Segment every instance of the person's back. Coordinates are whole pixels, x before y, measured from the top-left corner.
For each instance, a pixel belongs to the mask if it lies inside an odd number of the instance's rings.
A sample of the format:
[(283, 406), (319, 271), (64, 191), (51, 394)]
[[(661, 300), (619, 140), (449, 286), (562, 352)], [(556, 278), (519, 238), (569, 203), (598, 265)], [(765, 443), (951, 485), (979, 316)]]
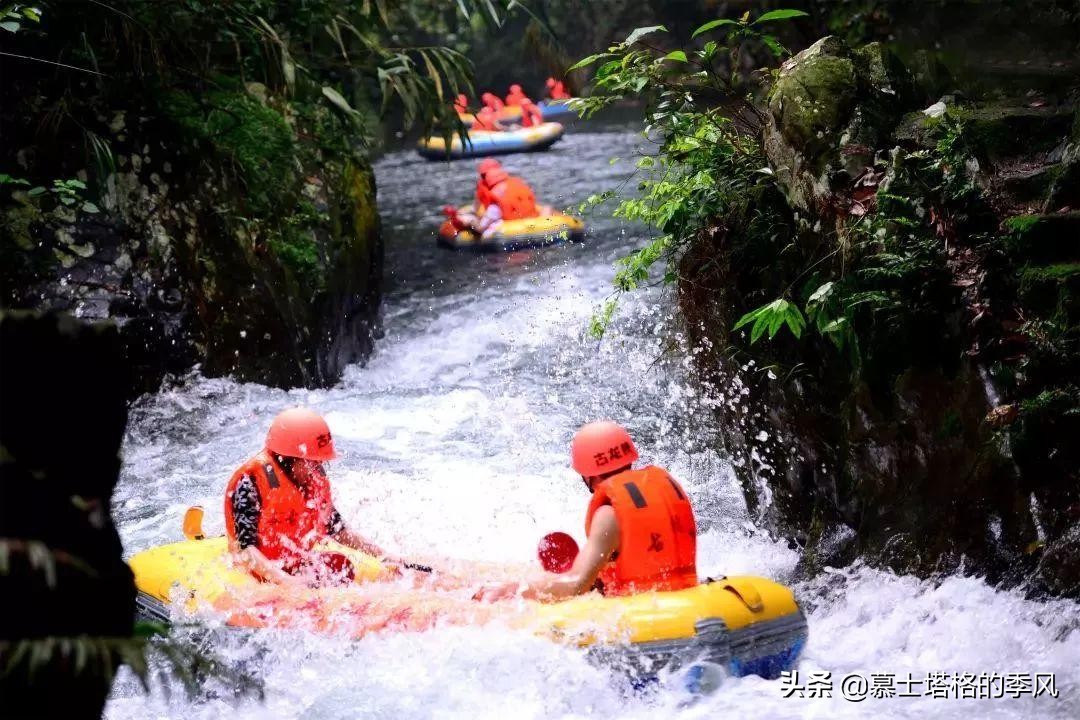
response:
[(506, 98), (506, 105), (511, 107), (518, 106), (530, 101), (530, 99), (523, 91), (520, 85), (516, 84), (510, 86), (510, 90)]
[(590, 532), (593, 515), (601, 506), (610, 505), (614, 511), (619, 530), (618, 553), (602, 569), (598, 577), (604, 595), (621, 595), (648, 590), (679, 590), (697, 585), (696, 556), (696, 525), (692, 508), (682, 487), (663, 469), (652, 465), (639, 470), (627, 469), (597, 484), (588, 509), (585, 524), (586, 536)]
[(535, 217), (539, 214), (534, 193), (528, 184), (519, 177), (509, 175), (490, 186), (490, 196), (493, 202), (498, 205), (501, 211), (503, 220), (514, 220)]
[(522, 127), (536, 127), (543, 124), (543, 117), (541, 109), (534, 103), (530, 100), (526, 100), (521, 106), (522, 110), (522, 117), (521, 121)]

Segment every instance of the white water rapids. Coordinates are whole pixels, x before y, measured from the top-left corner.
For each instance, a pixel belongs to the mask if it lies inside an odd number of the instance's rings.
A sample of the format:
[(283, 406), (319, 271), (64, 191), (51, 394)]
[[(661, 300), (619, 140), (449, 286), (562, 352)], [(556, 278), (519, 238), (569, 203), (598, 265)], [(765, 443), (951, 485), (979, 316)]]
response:
[[(629, 426), (647, 460), (669, 468), (691, 491), (700, 523), (699, 570), (704, 575), (751, 573), (789, 582), (798, 554), (754, 529), (730, 467), (715, 452), (711, 413), (690, 380), (669, 301), (654, 292), (627, 299), (603, 343), (586, 338), (587, 319), (610, 291), (613, 261), (644, 239), (643, 230), (595, 214), (587, 243), (532, 252), (478, 256), (438, 250), (432, 236), (443, 202), (464, 202), (472, 192), (474, 162), (430, 163), (407, 151), (389, 154), (378, 165), (379, 199), (387, 240), (386, 333), (366, 367), (353, 367), (333, 389), (282, 391), (256, 385), (198, 378), (139, 401), (132, 411), (114, 510), (128, 554), (180, 538), (181, 513), (192, 503), (207, 507), (207, 531), (220, 532), (223, 487), (233, 469), (258, 449), (272, 415), (290, 405), (307, 404), (327, 415), (341, 458), (330, 465), (336, 503), (351, 526), (404, 556), (531, 562), (539, 536), (558, 529), (582, 538), (587, 492), (568, 465), (568, 441), (576, 426), (608, 416)], [(716, 692), (692, 702), (678, 681), (636, 694), (616, 672), (588, 663), (580, 652), (498, 626), (376, 636), (353, 642), (299, 632), (215, 633), (209, 649), (261, 677), (267, 697), (234, 699), (213, 684), (189, 698), (174, 681), (155, 680), (145, 694), (129, 675), (121, 679), (107, 708), (108, 719), (196, 718), (579, 718), (713, 717), (1044, 718), (1080, 718), (1080, 607), (1068, 601), (1035, 602), (960, 576), (933, 583), (856, 567), (793, 585), (808, 614), (810, 637), (798, 668), (804, 682), (810, 672), (832, 672), (833, 698), (784, 698), (781, 683), (753, 677), (726, 680)], [(543, 200), (568, 208), (625, 178), (642, 137), (625, 127), (603, 130), (581, 125), (550, 152), (506, 157), (507, 169), (528, 178)], [(1054, 673), (1058, 696), (989, 699), (883, 698), (852, 702), (840, 697), (839, 681), (849, 673), (924, 677), (929, 673)]]

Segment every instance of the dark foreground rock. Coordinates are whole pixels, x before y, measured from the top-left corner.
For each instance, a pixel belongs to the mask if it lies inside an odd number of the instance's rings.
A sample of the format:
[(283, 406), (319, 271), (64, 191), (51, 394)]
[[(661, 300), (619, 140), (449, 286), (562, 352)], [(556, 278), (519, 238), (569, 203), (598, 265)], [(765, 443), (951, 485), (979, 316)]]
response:
[(127, 416), (128, 375), (115, 327), (85, 325), (65, 316), (0, 312), (0, 497), (0, 592), (4, 609), (0, 616), (0, 690), (5, 718), (100, 718), (121, 653), (118, 649), (132, 638), (135, 592), (132, 574), (122, 559), (122, 547), (110, 513), (110, 499), (119, 473), (119, 453)]

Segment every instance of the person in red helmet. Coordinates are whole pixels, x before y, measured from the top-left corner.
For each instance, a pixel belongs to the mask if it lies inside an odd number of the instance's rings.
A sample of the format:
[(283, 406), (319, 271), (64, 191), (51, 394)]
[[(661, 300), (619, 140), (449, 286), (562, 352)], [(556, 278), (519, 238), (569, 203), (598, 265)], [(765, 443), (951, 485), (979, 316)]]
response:
[(476, 187), (474, 208), (477, 215), (482, 214), (491, 201), (490, 192), (485, 182), (483, 177), (485, 173), (493, 169), (502, 168), (501, 163), (497, 160), (493, 158), (485, 158), (477, 166), (478, 175)]
[(512, 107), (522, 105), (524, 101), (528, 101), (529, 100), (528, 96), (524, 94), (522, 87), (518, 84), (514, 84), (510, 86), (509, 92), (506, 98), (505, 104)]
[(486, 92), (481, 95), (481, 101), (485, 107), (487, 107), (496, 112), (501, 111), (504, 107), (504, 102), (496, 95), (490, 92)]
[(235, 560), (260, 579), (270, 582), (320, 584), (345, 583), (353, 580), (354, 570), (350, 561), (343, 554), (315, 550), (318, 540), (329, 537), (342, 544), (378, 557), (384, 557), (383, 551), (375, 544), (348, 529), (332, 502), (330, 486), (323, 464), (336, 456), (329, 426), (320, 415), (307, 408), (292, 408), (279, 413), (271, 423), (263, 449), (234, 472), (226, 488), (224, 505), (228, 545)]
[(512, 583), (493, 586), (480, 591), (477, 596), (489, 600), (507, 597), (519, 592), (525, 598), (547, 600), (570, 597), (596, 588), (605, 595), (614, 596), (658, 590), (678, 590), (698, 585), (696, 562), (696, 524), (691, 504), (683, 487), (663, 469), (652, 465), (636, 470), (631, 466), (639, 457), (635, 444), (626, 430), (614, 422), (603, 421), (586, 424), (576, 433), (571, 444), (572, 463), (592, 495), (585, 518), (586, 542), (566, 573), (543, 572), (521, 584)]
[(544, 122), (542, 111), (537, 105), (527, 98), (521, 105), (522, 110), (521, 127), (535, 127), (540, 125)]
[(548, 90), (548, 96), (553, 100), (571, 99), (571, 95), (566, 90), (563, 81), (556, 81), (554, 78), (550, 77), (546, 81), (546, 86)]

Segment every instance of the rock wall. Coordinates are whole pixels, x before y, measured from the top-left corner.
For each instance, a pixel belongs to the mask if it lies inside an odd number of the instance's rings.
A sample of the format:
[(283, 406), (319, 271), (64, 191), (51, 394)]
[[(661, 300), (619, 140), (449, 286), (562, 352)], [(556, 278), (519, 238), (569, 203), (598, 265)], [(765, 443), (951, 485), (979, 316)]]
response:
[[(940, 77), (908, 66), (891, 49), (876, 43), (853, 49), (838, 37), (826, 37), (783, 64), (769, 97), (763, 145), (777, 184), (750, 213), (758, 222), (734, 219), (702, 234), (681, 260), (680, 302), (705, 375), (729, 390), (719, 416), (751, 509), (766, 526), (803, 546), (806, 571), (863, 558), (873, 563), (923, 575), (961, 570), (1057, 593), (1080, 595), (1080, 478), (1075, 438), (1079, 436), (1076, 263), (1080, 258), (1072, 168), (1077, 138), (1070, 135), (1077, 84), (1045, 83), (1015, 95), (1009, 83), (994, 83), (992, 92), (961, 83), (938, 96)], [(743, 313), (788, 291), (801, 304), (815, 287), (829, 278), (846, 289), (847, 343), (812, 331), (751, 346), (732, 328)]]
[(253, 84), (199, 94), (174, 92), (136, 104), (101, 110), (91, 130), (109, 147), (112, 164), (103, 171), (71, 165), (71, 158), (86, 157), (73, 136), (56, 138), (57, 147), (71, 151), (64, 157), (29, 141), (14, 153), (13, 175), (38, 173), (49, 164), (84, 181), (97, 177), (96, 213), (58, 203), (54, 193), (33, 195), (18, 186), (4, 212), (4, 305), (64, 310), (86, 319), (116, 318), (136, 379), (135, 392), (155, 390), (165, 373), (179, 373), (198, 363), (204, 373), (282, 386), (322, 386), (337, 380), (345, 364), (363, 360), (371, 349), (381, 292), (382, 249), (371, 165), (348, 143), (349, 130), (327, 107), (269, 97), (264, 87)]

